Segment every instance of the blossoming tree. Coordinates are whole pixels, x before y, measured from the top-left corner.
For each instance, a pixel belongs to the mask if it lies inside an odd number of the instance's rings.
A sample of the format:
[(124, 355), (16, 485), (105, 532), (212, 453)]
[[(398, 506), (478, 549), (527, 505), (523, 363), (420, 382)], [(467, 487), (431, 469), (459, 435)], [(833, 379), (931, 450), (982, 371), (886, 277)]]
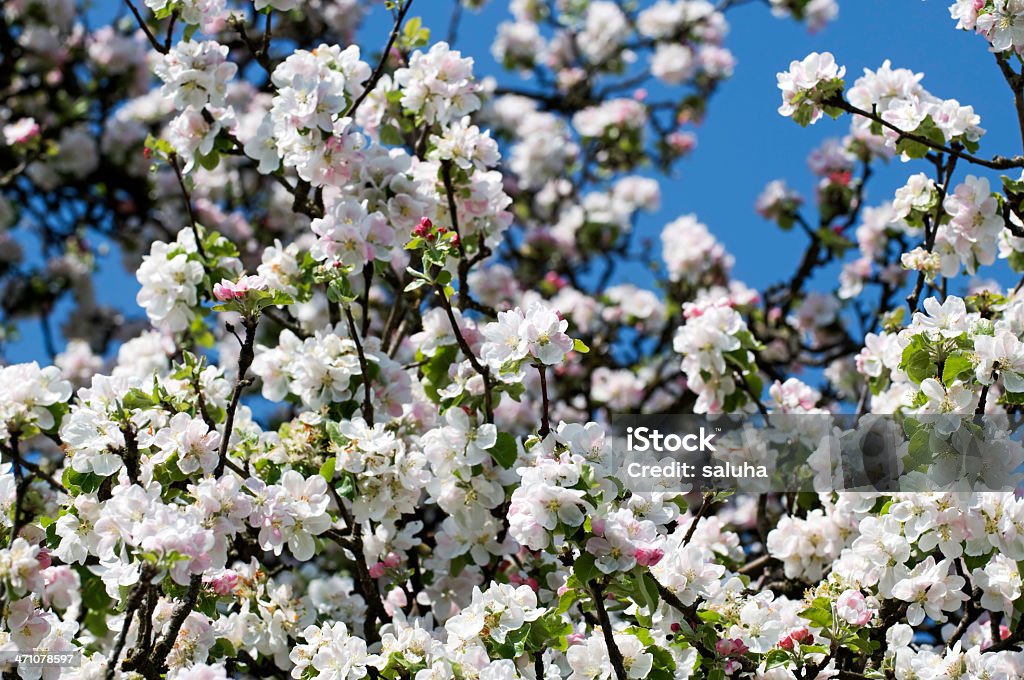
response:
[[(779, 180), (756, 201), (763, 217), (806, 233), (807, 248), (791, 277), (760, 292), (731, 277), (732, 258), (697, 216), (683, 215), (663, 227), (660, 255), (635, 236), (637, 216), (658, 206), (660, 187), (641, 167), (669, 170), (695, 145), (690, 124), (714, 113), (714, 94), (735, 68), (725, 37), (733, 1), (513, 0), (492, 48), (509, 73), (487, 78), (453, 44), (474, 19), (456, 2), (445, 40), (429, 33), (420, 17), (445, 4), (418, 0), (125, 0), (118, 18), (103, 26), (76, 0), (7, 0), (0, 11), (0, 279), (7, 346), (17, 321), (39, 320), (49, 361), (0, 367), (0, 652), (81, 652), (77, 665), (5, 665), (5, 678), (416, 678), (624, 680), (646, 678), (1012, 678), (1024, 676), (1021, 563), (1024, 558), (1024, 502), (1011, 494), (938, 489), (913, 493), (632, 494), (615, 477), (608, 424), (612, 413), (949, 414), (1013, 416), (1024, 403), (1024, 298), (1015, 287), (948, 294), (950, 282), (1003, 261), (1024, 272), (1024, 155), (984, 147), (984, 130), (972, 107), (924, 90), (921, 74), (886, 63), (850, 82), (831, 54), (811, 54), (778, 75), (782, 113), (802, 125), (848, 116), (850, 133), (811, 155), (819, 190), (812, 210)], [(982, 35), (1014, 98), (1024, 144), (1024, 2), (959, 0), (949, 10), (959, 29)], [(99, 305), (93, 283), (99, 241), (111, 243), (138, 281), (137, 312)], [(898, 156), (907, 162), (907, 181), (888, 202), (866, 206), (864, 188), (876, 164)], [(820, 27), (836, 15), (834, 0), (770, 0), (772, 12)], [(354, 36), (368, 14), (387, 14), (392, 27), (361, 49)], [(640, 289), (618, 272), (638, 261), (656, 273), (657, 290)], [(831, 264), (841, 271), (831, 288), (811, 287), (813, 277)], [(806, 368), (822, 368), (819, 386), (793, 377)], [(70, 307), (57, 334), (54, 309)]]

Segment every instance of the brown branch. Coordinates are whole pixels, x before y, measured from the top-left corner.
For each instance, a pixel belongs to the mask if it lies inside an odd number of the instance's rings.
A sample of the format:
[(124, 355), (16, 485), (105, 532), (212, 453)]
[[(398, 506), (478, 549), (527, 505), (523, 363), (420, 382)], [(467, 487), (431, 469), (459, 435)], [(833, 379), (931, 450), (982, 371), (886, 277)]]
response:
[(1020, 74), (1013, 70), (1004, 55), (1000, 54), (996, 54), (996, 61), (1003, 75), (1013, 94), (1019, 129), (1021, 137), (1022, 145), (1024, 145), (1024, 77)]
[(494, 423), (492, 400), (492, 379), (489, 368), (481, 363), (472, 350), (462, 333), (455, 318), (452, 307), (443, 287), (439, 285), (435, 289), (446, 313), (458, 344), (463, 353), (474, 369), (482, 377), (484, 384), (484, 398), (487, 423)]
[(539, 374), (542, 397), (542, 422), (539, 434), (542, 439), (546, 437), (551, 431), (550, 425), (549, 408), (550, 410), (549, 396), (547, 387), (546, 368), (542, 363), (535, 366)]
[(370, 382), (369, 366), (349, 304), (344, 304), (344, 311), (350, 334), (356, 347), (361, 372), (364, 391), (364, 397), (362, 405), (362, 410), (363, 416), (368, 426), (372, 427), (374, 424), (374, 414), (372, 402), (372, 390)]
[(243, 390), (252, 382), (246, 379), (246, 374), (254, 359), (254, 345), (259, 316), (243, 317), (243, 323), (246, 331), (245, 338), (240, 351), (236, 379), (232, 397), (227, 410), (225, 424), (220, 447), (218, 462), (214, 472), (215, 477), (221, 475), (227, 462), (229, 442), (233, 429), (235, 415)]
[(821, 102), (827, 106), (833, 106), (849, 113), (859, 115), (877, 123), (890, 130), (895, 132), (901, 137), (918, 143), (932, 149), (989, 169), (1002, 170), (1016, 168), (1024, 168), (1024, 156), (1018, 156), (1011, 158), (1000, 156), (995, 156), (991, 159), (982, 158), (962, 151), (957, 144), (950, 146), (939, 144), (920, 135), (904, 130), (884, 119), (876, 113), (863, 110), (851, 104), (839, 96)]
[(628, 676), (624, 666), (624, 660), (621, 652), (615, 642), (610, 618), (604, 604), (604, 587), (596, 581), (591, 581), (589, 586), (608, 652), (609, 658), (614, 669), (617, 680), (627, 680)]
[(178, 164), (177, 155), (173, 154), (170, 157), (170, 163), (174, 171), (179, 186), (181, 190), (187, 214), (195, 239), (197, 247), (197, 252), (204, 261), (206, 260), (203, 244), (197, 221), (192, 206), (191, 195), (185, 183), (182, 172)]
[(156, 38), (149, 26), (131, 0), (125, 0), (125, 2), (154, 49), (163, 55), (169, 53), (169, 48), (161, 44)]
[(109, 658), (105, 676), (106, 680), (113, 680), (117, 672), (118, 663), (128, 635), (136, 611), (140, 605), (143, 597), (148, 592), (149, 582), (151, 578), (150, 567), (146, 566), (142, 570), (139, 581), (129, 595), (126, 602), (125, 617), (123, 624)]
[(405, 17), (412, 4), (413, 0), (406, 0), (397, 13), (390, 35), (376, 67), (369, 80), (363, 83), (364, 91), (359, 95), (345, 114), (345, 117), (353, 117), (357, 109), (373, 90), (383, 75), (391, 50), (398, 35)]
[(364, 637), (369, 645), (381, 640), (375, 624), (378, 620), (383, 623), (388, 619), (377, 585), (369, 574), (365, 558), (360, 528), (345, 506), (343, 500), (332, 483), (328, 483), (328, 489), (342, 517), (349, 529), (349, 537), (334, 529), (329, 529), (324, 535), (353, 553), (358, 586), (370, 612), (364, 624)]

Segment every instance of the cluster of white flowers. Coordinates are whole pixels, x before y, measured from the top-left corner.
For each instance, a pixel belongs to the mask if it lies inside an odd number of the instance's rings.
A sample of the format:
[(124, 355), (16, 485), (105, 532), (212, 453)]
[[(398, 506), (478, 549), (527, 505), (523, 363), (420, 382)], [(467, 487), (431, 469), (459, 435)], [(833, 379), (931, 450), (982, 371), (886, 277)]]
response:
[(555, 311), (539, 303), (534, 303), (525, 312), (520, 308), (498, 313), (497, 321), (484, 325), (480, 331), (485, 339), (481, 347), (481, 356), (497, 372), (504, 373), (506, 365), (524, 361), (529, 358), (541, 365), (555, 365), (561, 363), (574, 346), (573, 339), (566, 334), (568, 323)]
[(591, 516), (591, 523), (594, 536), (586, 542), (586, 551), (594, 556), (597, 568), (604, 573), (612, 573), (616, 571), (628, 571), (638, 564), (649, 567), (658, 563), (664, 555), (657, 525), (652, 521), (635, 517), (631, 510), (623, 508), (604, 516)]
[(249, 525), (259, 530), (260, 546), (279, 555), (286, 544), (296, 559), (309, 560), (315, 552), (314, 538), (330, 528), (331, 520), (327, 510), (330, 500), (327, 494), (327, 484), (322, 476), (316, 475), (306, 478), (293, 469), (282, 474), (279, 484), (268, 484), (256, 478), (247, 479), (245, 487), (252, 493), (252, 511), (248, 518)]
[(237, 72), (237, 65), (228, 60), (228, 47), (212, 41), (181, 41), (156, 64), (154, 71), (164, 82), (162, 94), (173, 101), (176, 108), (182, 110), (190, 106), (200, 109), (208, 104), (217, 107), (224, 106), (228, 84)]
[(941, 271), (943, 276), (954, 276), (962, 265), (967, 272), (973, 274), (979, 265), (991, 265), (995, 261), (999, 235), (1004, 229), (1002, 217), (998, 213), (997, 200), (992, 193), (987, 179), (970, 175), (944, 198), (942, 206), (950, 220), (939, 225), (935, 240), (934, 251), (941, 257)]
[(807, 1), (797, 0), (770, 0), (773, 14), (783, 17), (798, 13), (807, 19), (809, 30), (815, 31), (819, 30), (839, 16), (839, 6), (835, 0), (811, 0)]
[(1017, 0), (994, 0), (990, 2), (979, 2), (975, 0), (956, 0), (949, 9), (952, 18), (957, 20), (957, 28), (974, 32), (985, 37), (991, 45), (991, 50), (998, 53), (1012, 51), (1019, 53), (1024, 49), (1024, 6)]
[(705, 274), (717, 269), (726, 274), (732, 268), (733, 258), (709, 231), (705, 225), (697, 220), (696, 215), (687, 215), (678, 218), (664, 227), (661, 233), (662, 254), (671, 281), (682, 281), (692, 285), (697, 284)]
[(142, 287), (136, 297), (136, 302), (144, 309), (154, 326), (174, 332), (186, 330), (194, 317), (199, 293), (198, 288), (204, 277), (204, 265), (199, 257), (194, 232), (186, 228), (179, 232), (175, 241), (171, 243), (156, 241), (152, 244), (149, 255), (144, 256), (136, 276)]
[[(289, 394), (297, 396), (303, 403), (313, 408), (348, 400), (353, 397), (353, 380), (363, 377), (355, 341), (347, 337), (347, 329), (342, 323), (334, 328), (329, 327), (319, 330), (312, 336), (302, 339), (289, 330), (282, 331), (276, 348), (258, 345), (252, 371), (262, 379), (262, 393), (268, 400), (279, 401)], [(382, 375), (373, 392), (374, 403), (390, 413), (410, 400), (410, 384), (408, 376), (395, 361), (379, 350), (379, 340), (367, 338), (363, 349), (367, 360), (379, 366)]]
[(60, 409), (71, 397), (72, 389), (71, 383), (64, 379), (59, 368), (52, 366), (41, 368), (36, 362), (0, 367), (0, 443), (6, 443), (13, 434), (34, 429), (49, 431), (59, 425)]
[(721, 412), (726, 398), (737, 390), (738, 372), (734, 364), (727, 362), (726, 353), (744, 352), (738, 333), (747, 330), (746, 322), (736, 310), (727, 304), (714, 302), (703, 306), (688, 303), (684, 311), (686, 323), (678, 329), (673, 340), (673, 349), (683, 357), (681, 367), (686, 376), (689, 389), (698, 395), (694, 408), (696, 413), (712, 413)]
[(804, 125), (818, 121), (823, 116), (823, 107), (828, 99), (841, 90), (845, 67), (839, 66), (830, 52), (821, 53), (813, 52), (800, 61), (795, 60), (791, 62), (789, 71), (777, 74), (778, 87), (782, 92), (783, 102), (779, 109), (779, 113), (784, 116), (793, 117)]
[(327, 623), (317, 626), (310, 626), (302, 631), (302, 638), (307, 642), (295, 646), (291, 651), (289, 657), (294, 665), (291, 672), (293, 678), (299, 679), (308, 677), (318, 680), (347, 680), (365, 677), (367, 673), (367, 666), (372, 664), (372, 659), (367, 653), (367, 646), (365, 640), (350, 635), (344, 622)]
[(356, 521), (361, 522), (371, 519), (375, 521), (398, 520), (402, 515), (414, 512), (423, 490), (431, 480), (426, 452), (409, 446), (381, 425), (368, 426), (364, 419), (356, 417), (339, 425), (339, 432), (345, 444), (338, 442), (337, 469), (360, 476), (360, 495), (352, 501), (352, 514)]
[[(985, 132), (980, 126), (980, 118), (971, 106), (963, 106), (955, 99), (943, 100), (934, 96), (919, 84), (924, 75), (905, 69), (893, 69), (887, 59), (876, 72), (865, 68), (864, 75), (857, 79), (847, 94), (850, 103), (864, 111), (873, 112), (900, 131), (914, 132), (929, 119), (947, 142), (960, 141), (967, 143), (976, 143)], [(884, 126), (882, 134), (888, 148), (894, 148), (901, 135), (894, 130)], [(859, 117), (854, 119), (854, 129), (867, 130), (872, 123), (868, 118)]]
[(561, 527), (579, 527), (585, 519), (585, 513), (594, 509), (585, 499), (583, 491), (573, 488), (581, 477), (583, 461), (581, 456), (564, 456), (559, 459), (539, 459), (534, 467), (519, 469), (523, 482), (512, 494), (509, 509), (509, 534), (520, 544), (535, 550), (544, 549), (550, 545), (553, 534)]
[(386, 260), (395, 239), (394, 231), (388, 224), (384, 215), (379, 212), (367, 213), (366, 205), (350, 201), (340, 201), (332, 205), (325, 217), (312, 220), (311, 229), (320, 238), (310, 252), (314, 258), (357, 268), (376, 259)]
[(626, 131), (638, 131), (643, 129), (647, 119), (647, 110), (643, 104), (633, 99), (622, 98), (607, 101), (599, 105), (586, 108), (575, 114), (572, 120), (573, 126), (582, 137), (600, 138), (606, 135), (616, 136)]
[[(566, 659), (573, 673), (568, 677), (572, 680), (584, 680), (596, 678), (610, 678), (612, 668), (608, 648), (603, 638), (595, 635), (570, 648), (566, 655)], [(646, 651), (643, 642), (634, 635), (624, 632), (615, 632), (612, 637), (621, 657), (624, 669), (629, 680), (638, 680), (648, 676), (653, 666), (654, 655)]]
[(417, 50), (410, 56), (408, 66), (397, 70), (394, 75), (394, 80), (402, 94), (401, 103), (406, 110), (419, 115), (426, 123), (436, 123), (445, 126), (478, 109), (481, 103), (478, 94), (478, 86), (473, 78), (473, 58), (463, 58), (458, 51), (451, 50), (444, 42), (433, 45), (426, 53)]
[(521, 628), (524, 624), (536, 620), (546, 611), (538, 607), (536, 593), (529, 585), (516, 586), (494, 583), (484, 593), (478, 588), (474, 588), (470, 605), (446, 621), (445, 628), (454, 639), (463, 644), (488, 638), (502, 644), (509, 633)]
[(283, 161), (285, 167), (294, 168), (299, 177), (315, 186), (342, 186), (351, 179), (360, 160), (365, 141), (362, 135), (350, 128), (352, 119), (344, 116), (354, 99), (364, 92), (362, 84), (370, 75), (370, 67), (360, 59), (360, 51), (356, 45), (343, 50), (340, 46), (324, 44), (311, 51), (297, 50), (274, 69), (271, 80), (276, 89), (269, 112), (251, 137), (245, 140), (245, 154), (260, 162), (259, 171), (263, 173), (274, 172)]

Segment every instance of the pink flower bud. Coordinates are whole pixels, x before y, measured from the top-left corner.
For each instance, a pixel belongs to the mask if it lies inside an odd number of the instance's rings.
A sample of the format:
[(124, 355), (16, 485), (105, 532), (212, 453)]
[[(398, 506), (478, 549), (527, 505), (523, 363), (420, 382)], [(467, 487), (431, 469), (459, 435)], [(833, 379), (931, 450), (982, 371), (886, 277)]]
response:
[(749, 649), (746, 644), (741, 639), (737, 638), (735, 639), (722, 639), (717, 641), (715, 645), (715, 649), (717, 653), (723, 656), (744, 655)]
[(668, 144), (676, 153), (683, 154), (690, 152), (696, 147), (696, 140), (692, 134), (681, 132), (674, 132), (667, 136), (666, 140)]
[(232, 283), (226, 280), (222, 280), (221, 282), (214, 285), (213, 292), (215, 298), (223, 302), (227, 302), (235, 299), (235, 292)]
[(664, 556), (664, 551), (659, 548), (638, 548), (635, 553), (634, 556), (638, 564), (642, 566), (650, 567), (659, 563)]
[(40, 569), (46, 569), (50, 567), (52, 563), (51, 556), (48, 551), (44, 548), (39, 551), (36, 558)]
[(41, 131), (39, 126), (33, 118), (23, 118), (14, 123), (4, 126), (3, 131), (4, 139), (8, 145), (13, 145), (27, 142), (39, 135)]
[(779, 641), (779, 647), (788, 651), (793, 650), (796, 644), (806, 644), (812, 641), (813, 637), (810, 632), (806, 627), (803, 627), (792, 630)]
[(389, 568), (393, 568), (397, 567), (400, 563), (400, 558), (397, 554), (393, 552), (389, 552), (382, 561), (384, 565)]
[(369, 575), (373, 578), (379, 578), (383, 576), (385, 572), (385, 564), (382, 562), (378, 562), (373, 565), (369, 567)]
[(863, 594), (858, 590), (848, 589), (841, 594), (836, 602), (836, 611), (839, 617), (851, 624), (857, 626), (862, 626), (868, 623), (872, 617), (872, 612), (868, 607)]
[(227, 570), (210, 580), (210, 584), (215, 593), (220, 596), (226, 596), (231, 594), (237, 585), (239, 579), (237, 573)]

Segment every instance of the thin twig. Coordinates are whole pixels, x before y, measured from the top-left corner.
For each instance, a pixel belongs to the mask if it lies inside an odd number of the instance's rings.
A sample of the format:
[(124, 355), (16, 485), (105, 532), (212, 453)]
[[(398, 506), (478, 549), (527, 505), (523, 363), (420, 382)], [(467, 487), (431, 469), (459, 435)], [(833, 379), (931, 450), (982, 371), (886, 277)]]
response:
[(542, 422), (539, 434), (542, 439), (550, 433), (550, 426), (549, 411), (550, 407), (546, 376), (546, 366), (539, 364), (536, 367), (540, 377), (540, 381), (542, 398)]
[(347, 322), (350, 334), (356, 347), (361, 372), (364, 391), (364, 397), (362, 407), (363, 418), (371, 428), (374, 424), (374, 414), (372, 402), (372, 397), (371, 378), (369, 372), (369, 366), (350, 306), (347, 303), (344, 307), (344, 312)]
[(591, 581), (589, 585), (608, 653), (609, 659), (614, 669), (617, 680), (627, 680), (627, 673), (625, 669), (623, 656), (616, 644), (610, 619), (604, 604), (604, 588), (596, 581)]
[(186, 210), (195, 239), (197, 247), (197, 252), (204, 261), (206, 260), (204, 249), (196, 218), (192, 206), (191, 195), (185, 183), (182, 172), (178, 164), (178, 160), (176, 155), (172, 155), (170, 159), (170, 163), (173, 169), (183, 196), (183, 200), (185, 204)]
[(254, 359), (254, 346), (259, 317), (243, 317), (243, 324), (246, 330), (245, 339), (240, 350), (236, 380), (230, 403), (227, 410), (224, 429), (222, 436), (218, 462), (214, 472), (215, 476), (221, 475), (227, 462), (228, 449), (233, 428), (235, 414), (244, 388), (249, 385), (250, 381), (246, 379), (246, 374)]
[(489, 368), (481, 363), (474, 353), (463, 335), (455, 317), (451, 304), (446, 295), (444, 288), (438, 284), (436, 290), (442, 306), (447, 315), (458, 345), (476, 372), (482, 377), (484, 385), (484, 399), (486, 418), (486, 422), (494, 423), (494, 416), (492, 402), (492, 379)]
[(162, 54), (166, 54), (170, 50), (165, 47), (159, 42), (138, 10), (130, 0), (125, 0), (125, 3), (133, 14), (138, 24), (143, 31), (154, 49)]
[(849, 113), (859, 115), (875, 122), (897, 133), (903, 138), (916, 142), (934, 150), (939, 151), (989, 169), (1001, 170), (1024, 167), (1024, 157), (1020, 156), (1009, 158), (1001, 156), (995, 156), (991, 159), (982, 158), (960, 150), (957, 145), (951, 146), (939, 144), (920, 135), (903, 130), (875, 113), (866, 111), (851, 104), (841, 97), (841, 95), (823, 102), (826, 106), (833, 106)]
[(414, 0), (406, 0), (397, 13), (393, 27), (376, 68), (368, 81), (363, 84), (364, 90), (355, 100), (344, 116), (353, 117), (356, 111), (361, 104), (369, 95), (376, 86), (383, 74), (386, 67), (390, 52), (399, 33), (405, 17)]

